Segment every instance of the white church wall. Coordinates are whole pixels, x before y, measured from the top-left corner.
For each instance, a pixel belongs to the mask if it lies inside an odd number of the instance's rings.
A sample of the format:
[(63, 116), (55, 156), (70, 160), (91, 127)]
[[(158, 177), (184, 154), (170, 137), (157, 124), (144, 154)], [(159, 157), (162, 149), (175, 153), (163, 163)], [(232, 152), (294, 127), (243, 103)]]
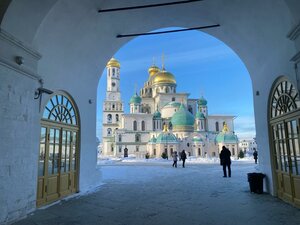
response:
[(0, 65), (0, 100), (1, 104), (0, 111), (1, 118), (0, 129), (0, 141), (1, 145), (0, 150), (0, 188), (1, 192), (0, 199), (0, 223), (4, 221), (10, 221), (23, 216), (27, 213), (35, 209), (36, 203), (37, 171), (40, 128), (39, 100), (34, 100), (34, 92), (39, 86), (37, 81), (24, 75)]

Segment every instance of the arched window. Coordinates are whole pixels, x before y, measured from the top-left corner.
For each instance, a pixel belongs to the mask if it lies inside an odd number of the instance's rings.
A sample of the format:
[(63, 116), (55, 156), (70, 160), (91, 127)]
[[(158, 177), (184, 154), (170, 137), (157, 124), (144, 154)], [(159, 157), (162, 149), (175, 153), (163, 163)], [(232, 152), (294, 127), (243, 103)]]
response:
[[(79, 146), (79, 135), (80, 131), (78, 110), (74, 102), (71, 98), (65, 94), (56, 94), (51, 97), (45, 107), (41, 121), (40, 147), (38, 161), (38, 172), (37, 205), (48, 203), (50, 194), (51, 196), (51, 200), (59, 199), (60, 193), (74, 193), (78, 189), (76, 180), (78, 180)], [(44, 192), (48, 184), (53, 188), (51, 193)], [(60, 176), (63, 174), (68, 174), (68, 176)], [(60, 180), (60, 183), (55, 181)]]
[(133, 121), (133, 130), (136, 131), (137, 129), (137, 121)]
[(67, 97), (66, 97), (62, 95), (54, 95), (50, 100), (45, 107), (45, 109), (43, 115), (43, 119), (51, 120), (56, 122), (69, 124), (74, 125), (78, 124), (77, 123), (76, 116), (73, 105), (72, 104)]
[(109, 128), (107, 130), (107, 136), (111, 136), (112, 134), (112, 130), (113, 129)]
[(189, 105), (188, 107), (188, 111), (192, 114), (193, 114), (193, 111), (192, 106)]
[(116, 122), (120, 121), (119, 120), (119, 116), (120, 115), (116, 114)]
[(172, 123), (170, 121), (168, 125), (169, 130), (172, 130)]
[(115, 109), (115, 104), (113, 104), (112, 107), (112, 109)]
[(141, 135), (140, 134), (136, 134), (135, 137), (135, 142), (140, 142), (141, 140)]
[[(274, 83), (269, 100), (269, 111), (270, 135), (272, 154), (273, 166), (272, 170), (276, 173), (276, 177), (285, 177), (285, 178), (277, 181), (277, 193), (283, 193), (277, 196), (281, 198), (286, 195), (291, 196), (289, 201), (293, 203), (300, 202), (300, 197), (294, 194), (296, 190), (300, 190), (300, 183), (298, 182), (300, 178), (300, 154), (299, 145), (300, 105), (300, 100), (297, 86), (293, 84), (285, 77), (281, 77)], [(283, 188), (284, 187), (291, 187), (290, 190)]]
[(219, 131), (219, 122), (216, 122), (215, 124), (215, 128), (218, 133)]
[(107, 123), (112, 123), (112, 116), (113, 115), (109, 114), (107, 116)]
[(175, 101), (175, 97), (172, 97), (172, 101)]
[(142, 121), (141, 124), (142, 131), (145, 131), (145, 121)]
[(122, 142), (122, 135), (120, 133), (118, 136), (118, 141), (121, 142)]

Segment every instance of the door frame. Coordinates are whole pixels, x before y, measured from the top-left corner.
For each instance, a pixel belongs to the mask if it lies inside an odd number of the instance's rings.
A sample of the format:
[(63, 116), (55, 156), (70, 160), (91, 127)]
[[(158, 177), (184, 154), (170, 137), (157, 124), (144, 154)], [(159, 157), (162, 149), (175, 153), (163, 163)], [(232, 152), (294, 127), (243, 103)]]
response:
[[(295, 197), (294, 176), (298, 177), (300, 175), (296, 175), (291, 172), (292, 167), (291, 162), (290, 146), (288, 134), (287, 123), (291, 121), (296, 120), (298, 131), (298, 148), (300, 148), (300, 126), (300, 110), (299, 95), (299, 91), (297, 87), (290, 79), (285, 76), (279, 76), (274, 82), (271, 89), (269, 97), (268, 106), (268, 125), (270, 153), (271, 165), (272, 174), (274, 182), (273, 183), (273, 188), (275, 196), (295, 206), (300, 207), (300, 205), (296, 202), (298, 201)], [(277, 116), (272, 117), (273, 97), (276, 91), (278, 95), (277, 87), (283, 82), (287, 82), (291, 84), (294, 89), (295, 99), (295, 104), (293, 104), (294, 109), (291, 110)], [(279, 168), (279, 172), (276, 167), (277, 162), (275, 157), (276, 155), (275, 151), (276, 151), (274, 143), (275, 143), (274, 135), (273, 130), (273, 126), (277, 126), (279, 124), (283, 124), (283, 131), (285, 136), (284, 140), (286, 141), (286, 151), (288, 163), (288, 172), (285, 172), (283, 168), (279, 164), (280, 170)], [(289, 183), (291, 190), (291, 196), (284, 192), (284, 179), (284, 175), (289, 176)], [(279, 174), (282, 177), (279, 181)], [(280, 156), (281, 165), (282, 164), (282, 160)], [(292, 92), (288, 93), (292, 95)], [(285, 95), (283, 94), (278, 97)], [(278, 187), (281, 186), (281, 188)]]
[[(39, 207), (61, 199), (71, 194), (80, 192), (79, 191), (80, 164), (80, 139), (81, 134), (80, 130), (80, 119), (79, 112), (78, 108), (73, 99), (70, 95), (62, 91), (58, 91), (50, 96), (43, 108), (42, 116), (41, 120), (40, 135), (41, 135), (42, 128), (46, 128), (45, 141), (45, 145), (44, 172), (42, 176), (37, 175), (37, 196), (36, 203), (37, 207)], [(58, 176), (58, 197), (47, 201), (47, 195), (45, 192), (45, 183), (48, 182), (48, 171), (46, 172), (45, 170), (49, 170), (45, 166), (49, 156), (49, 142), (48, 137), (50, 129), (59, 129), (59, 152), (60, 156), (59, 160), (58, 173), (57, 178)], [(72, 140), (75, 131), (76, 137), (75, 143), (70, 143), (70, 154), (73, 150), (72, 148), (75, 144), (75, 153), (76, 151), (75, 160), (75, 164), (76, 166), (73, 179), (74, 183), (74, 187), (70, 187), (70, 193), (61, 193), (59, 189), (61, 180), (61, 171), (60, 173), (61, 164), (62, 144), (63, 146), (62, 139), (63, 131), (70, 131), (72, 135)], [(76, 121), (76, 125), (60, 122), (55, 121), (44, 117), (44, 112), (45, 108), (50, 101), (54, 96), (63, 96), (67, 101), (72, 107), (71, 107), (74, 112)], [(43, 177), (43, 184), (42, 188), (43, 197), (39, 199), (38, 197), (39, 191), (39, 187), (40, 177)], [(68, 173), (71, 174), (71, 168)], [(39, 146), (39, 152), (40, 150), (40, 144)]]

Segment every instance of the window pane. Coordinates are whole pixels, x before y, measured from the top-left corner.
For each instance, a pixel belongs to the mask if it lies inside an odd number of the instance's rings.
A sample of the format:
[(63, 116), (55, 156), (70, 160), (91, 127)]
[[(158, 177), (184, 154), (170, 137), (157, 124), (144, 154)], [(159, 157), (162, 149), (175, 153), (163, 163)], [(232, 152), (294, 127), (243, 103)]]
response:
[(41, 130), (40, 146), (39, 157), (38, 172), (38, 176), (44, 176), (45, 153), (46, 142), (45, 144), (46, 136), (46, 128), (42, 127)]
[(49, 153), (48, 158), (49, 156), (48, 161), (48, 173), (49, 175), (53, 174), (53, 162), (54, 156), (53, 158), (54, 154), (54, 151), (53, 153), (54, 149), (54, 145), (53, 144), (49, 144)]
[(63, 131), (62, 134), (62, 145), (61, 158), (61, 162), (60, 171), (62, 172), (66, 172), (66, 167), (65, 169), (66, 161), (66, 153), (65, 155), (66, 147), (66, 143), (67, 139), (66, 135), (66, 131)]
[(70, 152), (71, 148), (70, 150), (71, 140), (71, 133), (69, 130), (67, 133), (66, 151), (65, 153), (66, 155), (66, 165), (65, 163), (66, 167), (66, 168), (67, 173), (70, 169), (69, 163), (70, 159)]
[(77, 169), (76, 160), (75, 161), (76, 156), (77, 152), (76, 154), (77, 142), (77, 133), (75, 132), (73, 132), (72, 148), (72, 158), (71, 156), (72, 160), (72, 169), (75, 170)]

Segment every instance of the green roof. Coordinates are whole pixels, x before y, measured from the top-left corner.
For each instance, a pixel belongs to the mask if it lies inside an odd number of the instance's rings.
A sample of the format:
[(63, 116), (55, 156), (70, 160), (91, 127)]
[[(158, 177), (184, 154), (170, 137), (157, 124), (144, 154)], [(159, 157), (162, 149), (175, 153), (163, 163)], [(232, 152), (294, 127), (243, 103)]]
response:
[(165, 143), (163, 144), (170, 143), (178, 143), (178, 141), (176, 137), (173, 133), (169, 133), (163, 132), (159, 134), (156, 140), (156, 143)]
[(172, 117), (171, 122), (173, 126), (173, 127), (178, 126), (193, 126), (194, 124), (194, 116), (187, 110), (183, 104), (182, 103), (178, 111), (174, 113)]
[(157, 139), (153, 136), (149, 141), (149, 143), (156, 143)]
[(195, 142), (203, 142), (203, 139), (197, 136), (196, 136), (194, 137), (193, 137), (192, 141)]
[(198, 105), (201, 106), (206, 106), (207, 104), (207, 100), (203, 98), (203, 95), (198, 101)]
[(199, 119), (205, 119), (205, 117), (203, 113), (198, 111), (196, 114), (196, 118)]
[(137, 95), (137, 93), (130, 98), (130, 103), (139, 104), (140, 104), (142, 100), (140, 96)]
[(157, 110), (156, 110), (153, 115), (154, 119), (160, 119), (161, 117), (161, 113)]
[(215, 139), (217, 143), (237, 143), (238, 141), (237, 135), (236, 135), (231, 132), (220, 132), (216, 137), (216, 139)]
[(179, 108), (181, 104), (181, 103), (173, 101), (171, 102), (170, 102), (164, 105), (163, 107), (165, 107), (169, 106)]

